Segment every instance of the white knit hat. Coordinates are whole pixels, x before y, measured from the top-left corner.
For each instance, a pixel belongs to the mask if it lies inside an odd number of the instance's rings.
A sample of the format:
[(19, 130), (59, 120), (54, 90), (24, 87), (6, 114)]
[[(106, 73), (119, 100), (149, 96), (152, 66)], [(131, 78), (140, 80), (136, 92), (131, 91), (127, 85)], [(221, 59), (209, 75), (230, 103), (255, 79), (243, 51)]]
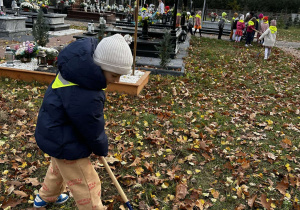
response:
[(103, 70), (112, 72), (123, 75), (128, 74), (131, 72), (133, 62), (133, 58), (131, 50), (129, 46), (122, 35), (118, 34), (115, 34), (115, 35), (102, 39), (100, 43), (98, 44), (96, 49), (94, 53), (93, 59), (96, 64), (100, 66)]

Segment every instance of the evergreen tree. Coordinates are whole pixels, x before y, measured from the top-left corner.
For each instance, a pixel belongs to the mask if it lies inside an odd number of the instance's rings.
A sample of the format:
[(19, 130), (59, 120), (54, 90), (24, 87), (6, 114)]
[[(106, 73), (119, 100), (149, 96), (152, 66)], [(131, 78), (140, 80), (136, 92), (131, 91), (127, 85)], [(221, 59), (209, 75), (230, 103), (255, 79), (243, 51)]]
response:
[(35, 23), (33, 24), (32, 33), (34, 38), (38, 45), (45, 47), (46, 45), (49, 41), (49, 35), (48, 30), (49, 32), (50, 27), (48, 23), (47, 19), (44, 18), (43, 14), (44, 14), (42, 10), (40, 9), (38, 13), (37, 19)]
[(162, 40), (160, 41), (160, 45), (155, 47), (159, 52), (159, 56), (161, 60), (160, 63), (161, 67), (165, 69), (167, 68), (167, 64), (170, 62), (171, 58), (170, 59), (172, 51), (173, 53), (174, 44), (171, 43), (172, 39), (171, 35), (169, 31), (166, 31), (164, 35)]

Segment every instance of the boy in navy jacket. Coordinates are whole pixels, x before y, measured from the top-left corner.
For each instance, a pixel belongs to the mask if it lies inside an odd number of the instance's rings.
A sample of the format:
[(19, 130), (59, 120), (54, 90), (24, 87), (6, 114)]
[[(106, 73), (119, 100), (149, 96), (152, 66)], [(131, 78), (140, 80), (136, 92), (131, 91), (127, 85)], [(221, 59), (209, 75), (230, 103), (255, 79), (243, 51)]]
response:
[(100, 180), (90, 161), (89, 157), (91, 153), (100, 156), (107, 156), (108, 152), (108, 142), (104, 127), (105, 124), (103, 111), (105, 99), (105, 94), (103, 90), (109, 83), (119, 81), (121, 75), (130, 73), (133, 61), (131, 50), (128, 45), (123, 36), (118, 34), (104, 39), (97, 45), (97, 40), (92, 38), (80, 39), (68, 45), (58, 56), (58, 70), (57, 77), (48, 88), (45, 94), (43, 102), (39, 112), (35, 134), (36, 141), (40, 149), (51, 156), (51, 162), (42, 186), (34, 202), (34, 207), (38, 208), (46, 206), (48, 202), (54, 202), (57, 204), (62, 204), (68, 200), (68, 195), (62, 193), (67, 185), (70, 190), (79, 210), (98, 209), (105, 209), (101, 201), (101, 185)]

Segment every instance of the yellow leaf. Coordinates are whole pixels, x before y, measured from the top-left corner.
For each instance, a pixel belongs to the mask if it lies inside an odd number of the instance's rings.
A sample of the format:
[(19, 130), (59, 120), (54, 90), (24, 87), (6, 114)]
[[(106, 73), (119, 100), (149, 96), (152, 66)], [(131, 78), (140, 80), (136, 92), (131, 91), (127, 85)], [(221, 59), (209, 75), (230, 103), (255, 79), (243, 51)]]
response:
[(190, 170), (187, 170), (187, 174), (191, 175), (192, 174), (194, 173)]
[(272, 125), (273, 123), (273, 121), (271, 120), (266, 120), (268, 124), (268, 125)]
[(164, 189), (168, 188), (169, 184), (165, 182), (160, 186)]
[(119, 135), (115, 137), (115, 140), (119, 141), (120, 139), (121, 141), (121, 135), (120, 137)]
[(274, 210), (276, 207), (277, 206), (273, 203), (271, 203), (271, 206)]
[(170, 200), (174, 200), (175, 196), (174, 195), (170, 195), (169, 193), (169, 198)]
[(10, 171), (6, 170), (1, 173), (4, 175), (8, 174), (8, 172)]
[(31, 194), (30, 196), (30, 200), (34, 200), (34, 198)]
[(289, 199), (291, 198), (291, 195), (288, 193), (287, 194), (286, 192), (285, 197)]
[(173, 151), (170, 149), (166, 149), (166, 152), (171, 153)]
[(28, 158), (32, 157), (32, 155), (33, 154), (29, 153), (27, 155)]
[(197, 173), (200, 173), (202, 171), (198, 169), (195, 169), (196, 174)]
[(160, 172), (158, 172), (154, 175), (156, 175), (156, 177), (160, 177), (161, 176)]
[(142, 167), (138, 167), (135, 169), (135, 173), (138, 175), (141, 175), (144, 170)]
[(146, 121), (144, 121), (144, 126), (147, 127), (148, 127), (148, 122)]
[(28, 165), (27, 164), (26, 162), (23, 162), (21, 167), (24, 168)]
[(49, 158), (50, 156), (49, 155), (45, 153), (44, 156), (45, 158)]

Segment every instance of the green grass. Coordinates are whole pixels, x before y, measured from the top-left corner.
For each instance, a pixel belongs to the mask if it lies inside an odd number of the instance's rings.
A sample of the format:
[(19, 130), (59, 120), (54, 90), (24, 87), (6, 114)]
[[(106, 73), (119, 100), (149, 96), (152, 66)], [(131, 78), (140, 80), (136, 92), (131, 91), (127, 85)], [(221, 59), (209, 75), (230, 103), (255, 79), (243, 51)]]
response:
[[(300, 190), (295, 181), (299, 174), (300, 127), (299, 102), (300, 90), (299, 82), (300, 74), (299, 70), (300, 62), (277, 48), (273, 48), (270, 60), (265, 61), (262, 54), (256, 55), (262, 48), (256, 45), (251, 48), (245, 48), (242, 43), (238, 44), (214, 39), (192, 37), (189, 54), (185, 59), (186, 65), (186, 76), (180, 77), (153, 75), (139, 97), (108, 93), (105, 111), (110, 147), (109, 155), (121, 160), (114, 164), (114, 172), (135, 209), (139, 209), (143, 202), (152, 209), (171, 209), (176, 206), (180, 209), (189, 209), (202, 203), (205, 209), (234, 209), (240, 205), (245, 205), (245, 209), (249, 209), (248, 200), (257, 195), (253, 208), (262, 209), (261, 195), (266, 195), (274, 209), (299, 209)], [(0, 151), (1, 191), (0, 202), (10, 199), (24, 202), (11, 209), (23, 209), (31, 207), (31, 199), (40, 187), (24, 182), (25, 177), (37, 178), (41, 183), (49, 164), (49, 158), (36, 146), (33, 136), (37, 115), (46, 87), (37, 83), (26, 83), (3, 78), (0, 84)], [(117, 190), (113, 186), (103, 167), (97, 167), (97, 171), (102, 181), (102, 198), (105, 205), (110, 205), (112, 209), (118, 209), (121, 204)], [(28, 196), (20, 198), (13, 192), (9, 193), (10, 181), (17, 180), (22, 184), (14, 188), (26, 192)], [(288, 185), (283, 196), (276, 187), (286, 176)], [(186, 184), (188, 194), (183, 198), (175, 198), (181, 193), (176, 188), (181, 184)], [(75, 209), (75, 203), (72, 198), (62, 209)], [(22, 160), (16, 164), (12, 161), (17, 155)], [(137, 157), (141, 161), (135, 166), (130, 166)], [(96, 164), (96, 160), (93, 156), (92, 161)], [(55, 209), (54, 205), (47, 209)], [(32, 171), (33, 166), (38, 169)]]
[(287, 29), (279, 28), (278, 31), (277, 40), (280, 41), (296, 42), (300, 42), (300, 27), (289, 27), (289, 29)]

